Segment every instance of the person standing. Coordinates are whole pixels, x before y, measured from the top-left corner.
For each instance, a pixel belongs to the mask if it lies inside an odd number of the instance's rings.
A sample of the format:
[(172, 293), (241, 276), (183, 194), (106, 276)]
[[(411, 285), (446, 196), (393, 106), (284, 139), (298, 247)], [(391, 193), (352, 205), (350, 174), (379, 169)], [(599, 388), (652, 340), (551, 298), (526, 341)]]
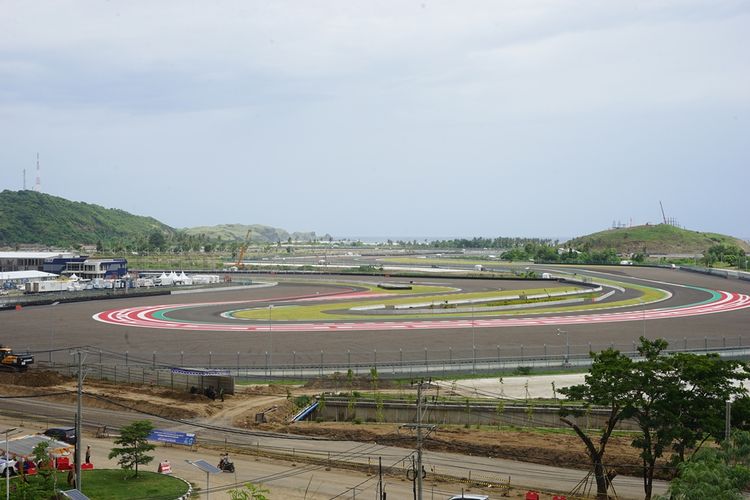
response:
[(85, 462), (86, 464), (90, 464), (91, 463), (90, 461), (91, 451), (90, 446), (87, 446), (87, 448), (85, 454)]

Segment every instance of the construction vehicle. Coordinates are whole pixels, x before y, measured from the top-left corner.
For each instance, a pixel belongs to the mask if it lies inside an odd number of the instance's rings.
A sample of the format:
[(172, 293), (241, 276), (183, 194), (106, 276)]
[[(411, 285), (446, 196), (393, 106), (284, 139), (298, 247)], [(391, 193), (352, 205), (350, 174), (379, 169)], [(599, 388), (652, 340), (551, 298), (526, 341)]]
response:
[(250, 236), (252, 230), (248, 229), (243, 243), (239, 250), (238, 257), (235, 267), (238, 269), (243, 269), (244, 267), (243, 261), (250, 241)]
[(15, 354), (10, 347), (0, 346), (0, 370), (18, 372), (23, 372), (27, 370), (29, 365), (33, 364), (34, 360), (33, 356), (29, 354)]

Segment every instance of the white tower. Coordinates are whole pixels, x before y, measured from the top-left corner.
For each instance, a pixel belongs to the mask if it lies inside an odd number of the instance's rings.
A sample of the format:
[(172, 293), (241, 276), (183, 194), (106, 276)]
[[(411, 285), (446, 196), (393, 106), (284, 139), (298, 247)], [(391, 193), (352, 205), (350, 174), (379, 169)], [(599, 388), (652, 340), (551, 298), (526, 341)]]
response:
[(37, 153), (36, 175), (36, 178), (34, 187), (34, 191), (39, 192), (41, 192), (40, 168), (39, 155), (39, 153)]

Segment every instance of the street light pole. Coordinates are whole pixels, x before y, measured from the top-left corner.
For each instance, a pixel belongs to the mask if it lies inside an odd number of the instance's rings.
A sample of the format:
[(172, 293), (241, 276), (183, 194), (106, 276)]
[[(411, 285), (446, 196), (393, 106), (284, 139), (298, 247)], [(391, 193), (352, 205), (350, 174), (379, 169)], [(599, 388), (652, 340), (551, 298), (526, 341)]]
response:
[(10, 490), (9, 485), (10, 471), (9, 473), (10, 463), (10, 456), (8, 450), (8, 437), (9, 433), (14, 431), (18, 428), (11, 428), (4, 431), (5, 437), (5, 458), (6, 462), (5, 464), (6, 486), (6, 500), (9, 500), (10, 496), (9, 494)]
[(472, 348), (473, 368), (472, 373), (476, 375), (476, 344), (475, 339), (474, 316), (474, 305), (472, 301), (471, 306), (471, 317), (472, 339)]
[(564, 365), (568, 365), (569, 363), (570, 349), (568, 332), (564, 331), (557, 327), (556, 331), (556, 335), (560, 336), (562, 334), (566, 335), (565, 336), (565, 340), (566, 352), (564, 360)]
[[(49, 360), (50, 366), (52, 363), (52, 355), (54, 348), (54, 344), (55, 324), (57, 323), (56, 319), (56, 315), (54, 313), (55, 310), (53, 308), (53, 322), (50, 335), (50, 343)], [(51, 304), (52, 307), (56, 306), (61, 302), (56, 301)]]
[(271, 375), (271, 370), (272, 354), (273, 349), (272, 326), (272, 316), (273, 304), (269, 304), (269, 345), (270, 343), (269, 351), (269, 379)]

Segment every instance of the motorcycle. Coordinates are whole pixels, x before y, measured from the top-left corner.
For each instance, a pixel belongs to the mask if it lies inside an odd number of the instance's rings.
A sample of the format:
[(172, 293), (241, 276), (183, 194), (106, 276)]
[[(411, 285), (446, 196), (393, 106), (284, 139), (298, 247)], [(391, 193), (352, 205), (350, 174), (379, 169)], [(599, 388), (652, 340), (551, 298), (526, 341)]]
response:
[(234, 473), (235, 469), (234, 464), (228, 456), (223, 456), (220, 460), (219, 465), (218, 463), (218, 468), (224, 472)]

